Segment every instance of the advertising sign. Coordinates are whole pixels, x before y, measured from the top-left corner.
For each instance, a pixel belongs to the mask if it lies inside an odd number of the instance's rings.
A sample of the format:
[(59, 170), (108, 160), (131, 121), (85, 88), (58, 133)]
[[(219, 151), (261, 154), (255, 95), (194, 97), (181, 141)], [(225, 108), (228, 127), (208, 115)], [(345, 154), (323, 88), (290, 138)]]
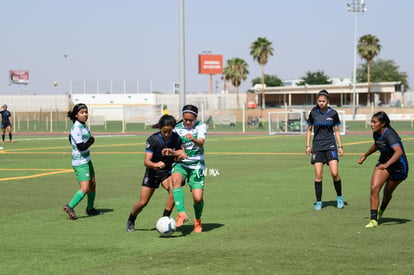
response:
[(206, 54), (203, 54), (199, 55), (199, 74), (222, 74), (223, 72), (223, 59), (222, 55)]
[(29, 82), (29, 71), (27, 70), (10, 70), (10, 78), (11, 84), (23, 84), (27, 85)]

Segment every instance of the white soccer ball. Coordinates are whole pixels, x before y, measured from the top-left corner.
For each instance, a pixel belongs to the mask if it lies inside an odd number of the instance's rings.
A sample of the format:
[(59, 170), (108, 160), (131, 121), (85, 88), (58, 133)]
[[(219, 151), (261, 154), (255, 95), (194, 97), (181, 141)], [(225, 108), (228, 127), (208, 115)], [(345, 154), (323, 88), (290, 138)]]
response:
[(176, 231), (176, 225), (174, 219), (173, 219), (170, 217), (164, 216), (159, 219), (158, 220), (156, 224), (156, 230), (163, 236), (168, 236), (172, 234)]

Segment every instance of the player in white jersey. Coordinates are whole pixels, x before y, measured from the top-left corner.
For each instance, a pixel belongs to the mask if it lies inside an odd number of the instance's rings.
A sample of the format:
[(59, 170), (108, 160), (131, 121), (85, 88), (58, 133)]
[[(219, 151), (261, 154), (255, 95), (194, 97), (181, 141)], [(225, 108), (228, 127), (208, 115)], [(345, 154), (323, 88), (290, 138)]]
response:
[(182, 110), (182, 121), (176, 125), (175, 130), (179, 135), (181, 137), (187, 158), (174, 163), (172, 173), (173, 193), (175, 204), (178, 214), (176, 221), (176, 226), (178, 227), (188, 220), (188, 218), (185, 212), (184, 201), (184, 193), (182, 187), (182, 182), (186, 180), (192, 193), (193, 201), (193, 205), (195, 213), (194, 226), (194, 232), (198, 233), (202, 232), (201, 218), (204, 205), (203, 195), (204, 185), (204, 171), (205, 167), (204, 154), (204, 144), (206, 136), (207, 128), (206, 124), (197, 120), (198, 112), (198, 108), (193, 105), (185, 105)]
[(75, 194), (70, 202), (62, 209), (69, 215), (70, 219), (75, 220), (77, 219), (74, 209), (79, 202), (87, 195), (87, 202), (86, 215), (100, 215), (102, 213), (94, 208), (95, 195), (96, 189), (95, 172), (90, 156), (89, 147), (93, 144), (95, 139), (91, 134), (86, 124), (88, 117), (88, 109), (86, 105), (80, 102), (79, 104), (75, 105), (72, 111), (68, 112), (68, 116), (73, 122), (73, 123), (69, 137), (69, 141), (72, 147), (72, 166), (76, 174), (80, 187), (80, 188)]

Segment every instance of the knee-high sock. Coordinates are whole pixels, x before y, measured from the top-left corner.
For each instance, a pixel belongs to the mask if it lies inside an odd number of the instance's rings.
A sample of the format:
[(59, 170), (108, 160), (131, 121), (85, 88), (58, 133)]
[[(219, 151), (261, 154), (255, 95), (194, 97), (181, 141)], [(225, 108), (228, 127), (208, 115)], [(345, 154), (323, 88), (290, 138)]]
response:
[(338, 196), (342, 196), (341, 181), (342, 180), (337, 180), (339, 181), (334, 181), (334, 185), (337, 195)]
[(94, 192), (92, 193), (87, 193), (87, 209), (90, 210), (94, 208), (94, 204), (96, 193)]
[(196, 219), (200, 219), (202, 215), (203, 211), (204, 204), (204, 200), (199, 204), (194, 203), (193, 205), (195, 213), (195, 217)]
[(73, 208), (76, 207), (79, 202), (84, 198), (85, 194), (86, 193), (84, 193), (80, 190), (78, 190), (73, 197), (69, 204), (69, 207)]
[(322, 182), (320, 181), (315, 181), (314, 185), (315, 187), (316, 202), (317, 201), (321, 201), (322, 199)]
[(182, 189), (182, 187), (177, 187), (179, 188), (174, 188), (172, 189), (175, 205), (176, 208), (178, 213), (180, 213), (185, 212), (184, 201), (184, 193)]
[(11, 142), (12, 138), (12, 133), (9, 133), (9, 139)]

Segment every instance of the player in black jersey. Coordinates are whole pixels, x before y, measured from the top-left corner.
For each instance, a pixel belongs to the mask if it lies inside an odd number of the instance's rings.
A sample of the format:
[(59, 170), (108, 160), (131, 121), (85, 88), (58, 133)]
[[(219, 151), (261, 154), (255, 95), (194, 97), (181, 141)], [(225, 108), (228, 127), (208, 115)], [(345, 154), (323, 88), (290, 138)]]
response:
[(4, 104), (0, 112), (1, 118), (1, 127), (0, 127), (2, 131), (2, 143), (6, 143), (5, 142), (6, 129), (8, 132), (10, 144), (14, 142), (12, 138), (12, 117), (11, 112), (7, 110), (7, 106), (8, 105)]
[(167, 190), (169, 194), (167, 198), (163, 216), (170, 216), (174, 205), (174, 199), (172, 193), (171, 169), (174, 161), (174, 157), (184, 157), (185, 153), (182, 147), (182, 142), (180, 137), (177, 133), (173, 132), (176, 122), (175, 117), (168, 115), (163, 115), (153, 127), (161, 130), (149, 136), (146, 142), (146, 147), (144, 160), (144, 164), (146, 167), (145, 174), (142, 182), (140, 198), (133, 206), (127, 221), (126, 228), (126, 232), (134, 232), (135, 221), (138, 215), (148, 203), (152, 196), (155, 190), (159, 188), (160, 184)]
[[(378, 150), (381, 154), (372, 174), (371, 181), (370, 204), (370, 221), (365, 227), (370, 228), (378, 226), (378, 220), (382, 215), (391, 199), (394, 191), (401, 182), (407, 178), (408, 170), (408, 163), (403, 144), (397, 132), (391, 127), (388, 115), (385, 112), (381, 111), (374, 114), (371, 119), (371, 126), (373, 133), (374, 142), (365, 154), (359, 158), (358, 163), (362, 164), (367, 157)], [(379, 201), (379, 193), (384, 185), (383, 198), (380, 208), (378, 211)]]
[[(311, 155), (311, 162), (314, 166), (315, 172), (315, 179), (314, 184), (316, 199), (315, 210), (322, 210), (322, 191), (323, 169), (324, 164), (328, 164), (337, 195), (337, 208), (344, 208), (344, 203), (342, 195), (341, 179), (338, 170), (338, 155), (343, 156), (343, 148), (339, 128), (340, 120), (337, 112), (329, 106), (329, 93), (325, 90), (321, 90), (317, 96), (317, 105), (310, 111), (307, 123), (308, 125), (306, 139), (306, 154)], [(310, 144), (312, 133), (312, 128), (314, 133), (312, 147), (311, 149)]]

